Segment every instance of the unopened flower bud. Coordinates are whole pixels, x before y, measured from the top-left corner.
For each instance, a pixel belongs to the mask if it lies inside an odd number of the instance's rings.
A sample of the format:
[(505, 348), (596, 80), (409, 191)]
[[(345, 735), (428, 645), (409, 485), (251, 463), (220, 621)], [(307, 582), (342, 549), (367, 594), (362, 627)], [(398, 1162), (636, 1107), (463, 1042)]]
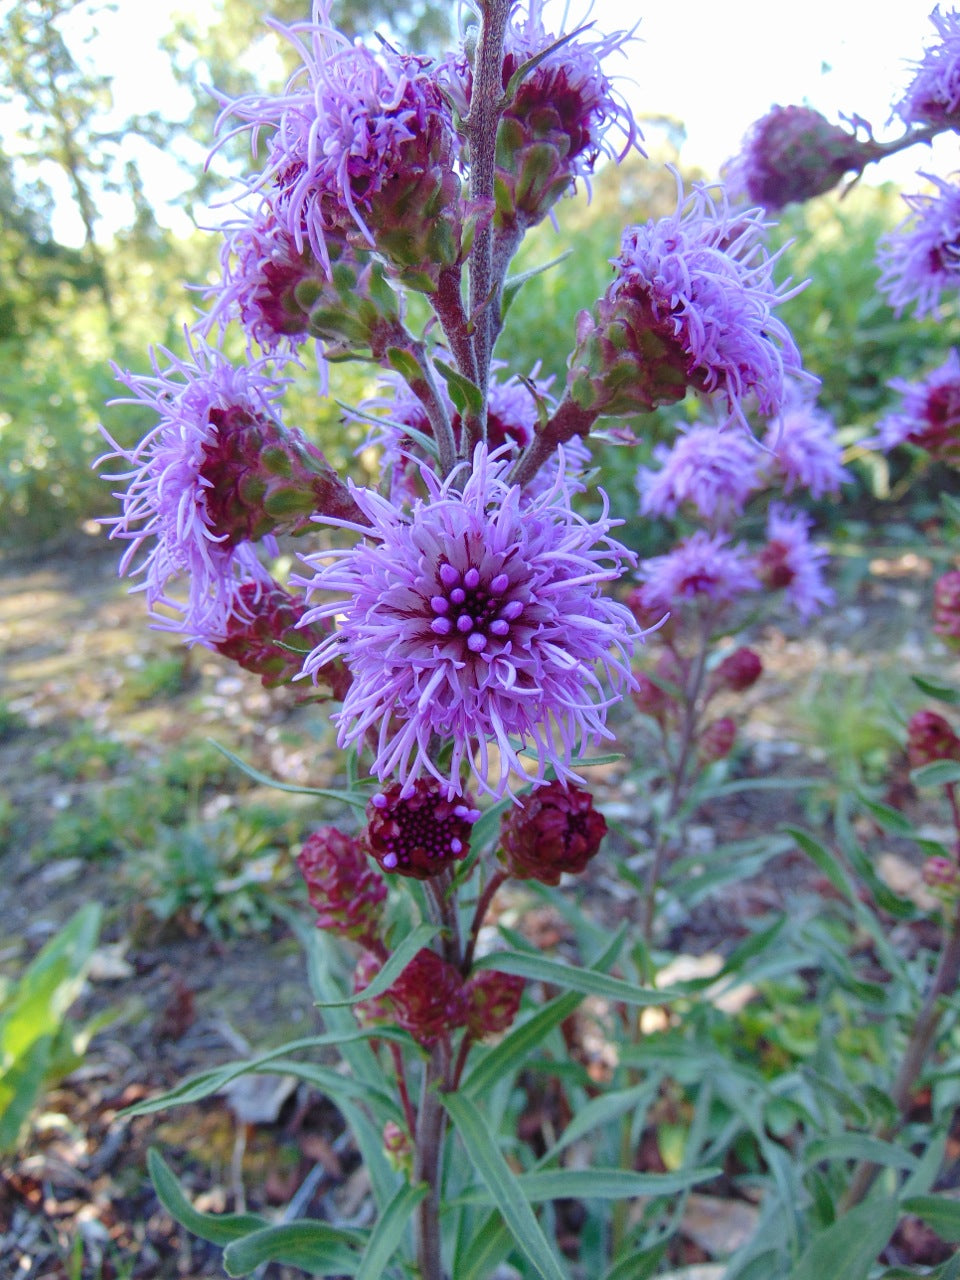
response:
[(410, 1137), (395, 1121), (386, 1121), (383, 1130), (383, 1144), (385, 1153), (390, 1164), (396, 1171), (410, 1174), (412, 1170), (413, 1156), (413, 1145)]
[(278, 422), (235, 404), (227, 408), (211, 407), (208, 418), (217, 431), (202, 445), (204, 457), (200, 470), (207, 515), (214, 532), (230, 545), (246, 540), (255, 541), (282, 529), (297, 533), (312, 527), (311, 520), (316, 513), (367, 523), (343, 482), (321, 452), (298, 431), (285, 429)]
[(939, 760), (960, 760), (960, 739), (944, 717), (932, 711), (920, 711), (911, 718), (908, 724), (907, 752), (910, 768), (916, 769)]
[[(425, 1048), (429, 1048), (445, 1035), (466, 1023), (468, 1007), (465, 985), (459, 970), (428, 948), (423, 948), (414, 957), (387, 991), (370, 1001), (361, 1001), (354, 1007), (359, 1019), (366, 1024), (389, 1022), (407, 1031)], [(355, 991), (363, 991), (381, 967), (376, 958), (364, 956), (356, 970), (354, 982)]]
[[(306, 611), (304, 597), (287, 591), (276, 582), (267, 585), (257, 581), (242, 583), (237, 590), (236, 605), (227, 622), (226, 637), (213, 643), (213, 648), (245, 669), (260, 675), (264, 686), (270, 688), (289, 683), (300, 673), (304, 657), (330, 634), (329, 624), (321, 620), (303, 627), (298, 624)], [(324, 669), (323, 676), (334, 697), (342, 701), (352, 679), (341, 659)]]
[(594, 808), (592, 794), (576, 786), (554, 781), (522, 797), (519, 803), (506, 813), (501, 824), (501, 841), (509, 874), (522, 879), (535, 879), (548, 885), (557, 885), (563, 873), (580, 874), (597, 852), (607, 829), (606, 819)]
[(438, 875), (468, 854), (472, 824), (481, 816), (468, 793), (448, 801), (436, 783), (420, 779), (404, 788), (396, 784), (373, 796), (366, 809), (367, 826), (363, 836), (364, 847), (385, 871), (423, 880)]
[(935, 585), (933, 611), (934, 624), (933, 631), (942, 637), (952, 647), (960, 647), (960, 571), (954, 570), (942, 576)]
[(924, 863), (922, 871), (922, 877), (926, 885), (934, 890), (949, 891), (955, 895), (960, 889), (960, 869), (954, 861), (944, 856), (930, 856)]
[(799, 106), (774, 106), (769, 113), (754, 124), (744, 140), (741, 152), (726, 168), (725, 178), (730, 192), (774, 212), (792, 202), (809, 200), (830, 190), (849, 172), (859, 173), (877, 154), (876, 143), (861, 141), (846, 129), (832, 124), (815, 109)]
[(632, 695), (634, 703), (642, 713), (659, 722), (663, 721), (672, 706), (673, 702), (659, 684), (644, 672), (640, 672), (635, 675), (636, 685)]
[(734, 692), (742, 692), (751, 687), (759, 678), (763, 670), (762, 662), (758, 654), (750, 648), (742, 646), (726, 657), (718, 666), (715, 673), (718, 686), (722, 687)]
[(478, 970), (466, 985), (468, 1004), (467, 1029), (469, 1035), (475, 1039), (502, 1034), (511, 1026), (519, 1010), (525, 980), (521, 977), (495, 970)]
[(383, 881), (366, 860), (358, 839), (327, 825), (309, 836), (296, 860), (306, 882), (310, 902), (316, 911), (318, 927), (369, 945), (378, 938), (387, 891)]
[(736, 736), (736, 723), (731, 717), (722, 717), (707, 725), (700, 736), (698, 747), (698, 753), (701, 760), (707, 763), (725, 758), (731, 752)]
[(757, 557), (755, 565), (756, 575), (763, 584), (773, 590), (783, 590), (789, 588), (794, 581), (796, 574), (791, 555), (792, 549), (785, 540), (774, 538), (765, 544)]

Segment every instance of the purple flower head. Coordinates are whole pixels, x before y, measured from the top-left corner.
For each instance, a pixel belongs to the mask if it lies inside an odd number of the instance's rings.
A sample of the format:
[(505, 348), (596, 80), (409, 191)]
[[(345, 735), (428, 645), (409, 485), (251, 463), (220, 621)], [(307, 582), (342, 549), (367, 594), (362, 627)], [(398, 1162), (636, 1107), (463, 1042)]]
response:
[(931, 46), (917, 64), (914, 77), (906, 92), (894, 109), (906, 125), (924, 125), (960, 127), (960, 14), (954, 9), (943, 15), (938, 4), (930, 15), (930, 19), (936, 29), (939, 41)]
[(743, 545), (730, 546), (726, 534), (712, 534), (699, 530), (683, 541), (668, 554), (640, 561), (638, 574), (644, 585), (640, 588), (641, 601), (646, 609), (653, 612), (674, 609), (685, 601), (701, 597), (720, 602), (734, 601), (743, 594), (761, 588), (749, 555)]
[(860, 171), (871, 157), (871, 145), (860, 141), (846, 129), (832, 124), (816, 110), (801, 106), (774, 106), (769, 113), (753, 124), (743, 141), (740, 153), (724, 167), (724, 176), (730, 197), (761, 205), (769, 211), (777, 211), (792, 202), (811, 199), (834, 188), (848, 171)]
[(785, 408), (779, 418), (769, 424), (763, 442), (768, 452), (769, 470), (781, 481), (784, 493), (789, 494), (797, 488), (807, 489), (814, 498), (822, 498), (826, 493), (837, 494), (841, 486), (850, 480), (850, 474), (841, 464), (842, 449), (836, 435), (835, 423), (829, 415), (819, 409), (801, 389), (795, 387), (788, 396)]
[(326, 236), (331, 230), (352, 231), (361, 245), (378, 250), (403, 269), (456, 261), (459, 255), (460, 183), (455, 171), (459, 148), (447, 104), (425, 61), (384, 48), (376, 54), (359, 44), (351, 43), (329, 23), (329, 0), (315, 0), (314, 22), (278, 27), (302, 55), (303, 65), (280, 96), (250, 96), (227, 103), (220, 120), (235, 116), (251, 129), (254, 148), (261, 130), (272, 130), (264, 170), (249, 184), (268, 196), (275, 214), (300, 250), (307, 243), (314, 257), (329, 270)]
[(902, 396), (900, 408), (878, 421), (876, 436), (864, 441), (865, 446), (887, 451), (906, 442), (925, 449), (937, 458), (955, 462), (960, 458), (960, 354), (953, 349), (943, 364), (915, 384), (903, 379), (894, 379), (887, 385)]
[(641, 495), (640, 509), (643, 514), (673, 516), (682, 505), (689, 502), (703, 518), (725, 520), (741, 514), (750, 495), (759, 487), (758, 468), (762, 456), (755, 440), (736, 425), (723, 430), (706, 424), (682, 430), (671, 448), (659, 444), (653, 451), (654, 457), (661, 465), (659, 471), (640, 467), (637, 480)]
[(932, 175), (920, 173), (936, 186), (938, 194), (916, 194), (903, 197), (914, 215), (880, 240), (877, 259), (882, 271), (877, 285), (898, 315), (912, 303), (918, 318), (932, 314), (940, 303), (942, 292), (960, 287), (960, 188)]
[(791, 511), (779, 504), (771, 504), (768, 513), (766, 532), (768, 541), (757, 559), (757, 572), (764, 584), (771, 588), (784, 590), (786, 597), (804, 619), (811, 617), (834, 600), (834, 592), (823, 583), (823, 568), (828, 557), (826, 551), (809, 541), (810, 518), (801, 511)]
[[(126, 574), (141, 547), (150, 549), (133, 572), (140, 576), (150, 610), (162, 604), (181, 616), (178, 622), (157, 614), (160, 625), (201, 639), (225, 638), (237, 605), (237, 585), (246, 581), (271, 582), (249, 542), (250, 527), (241, 520), (232, 527), (223, 518), (223, 498), (209, 472), (220, 454), (219, 422), (236, 417), (256, 423), (274, 422), (273, 401), (283, 388), (264, 372), (263, 361), (235, 368), (220, 351), (196, 340), (191, 346), (192, 362), (181, 360), (162, 347), (151, 352), (153, 375), (138, 375), (115, 369), (118, 379), (134, 394), (113, 403), (145, 404), (155, 411), (160, 421), (134, 449), (126, 451), (107, 436), (115, 450), (100, 460), (119, 458), (131, 468), (105, 478), (129, 482), (116, 496), (124, 503), (122, 515), (104, 520), (114, 536), (130, 543), (120, 562), (120, 574)], [(169, 598), (166, 587), (175, 579), (186, 579), (187, 602)], [(160, 355), (170, 362), (161, 370)]]
[(752, 392), (761, 412), (773, 417), (781, 408), (787, 375), (802, 376), (799, 353), (785, 325), (773, 314), (773, 308), (793, 293), (773, 282), (773, 266), (778, 255), (769, 256), (762, 243), (766, 227), (761, 210), (731, 211), (722, 188), (697, 185), (685, 199), (678, 175), (678, 208), (673, 215), (624, 230), (620, 257), (614, 261), (616, 278), (598, 305), (596, 323), (584, 313), (580, 319), (579, 344), (571, 365), (570, 394), (577, 403), (607, 414), (643, 411), (682, 399), (688, 387), (722, 396), (735, 416), (745, 423), (743, 402)]
[[(435, 777), (451, 797), (463, 794), (462, 768), (468, 766), (481, 790), (498, 797), (529, 781), (518, 751), (531, 746), (537, 758), (535, 777), (541, 783), (549, 766), (560, 778), (577, 779), (571, 759), (587, 746), (611, 735), (605, 726), (606, 710), (631, 683), (629, 657), (641, 633), (630, 611), (602, 593), (602, 584), (617, 579), (632, 554), (609, 535), (615, 524), (606, 511), (593, 523), (571, 510), (569, 484), (561, 469), (550, 492), (525, 497), (507, 481), (510, 459), (478, 445), (470, 474), (463, 465), (443, 482), (427, 466), (421, 468), (428, 495), (407, 513), (372, 490), (354, 490), (354, 498), (373, 528), (354, 527), (363, 540), (343, 551), (304, 558), (317, 573), (300, 584), (336, 597), (306, 614), (305, 622), (336, 615), (339, 625), (336, 637), (314, 650), (303, 666), (310, 676), (340, 654), (354, 678), (337, 719), (341, 747), (370, 738), (376, 753), (372, 771), (382, 780), (395, 778), (408, 790), (421, 774)], [(491, 740), (499, 750), (495, 760), (487, 748)]]

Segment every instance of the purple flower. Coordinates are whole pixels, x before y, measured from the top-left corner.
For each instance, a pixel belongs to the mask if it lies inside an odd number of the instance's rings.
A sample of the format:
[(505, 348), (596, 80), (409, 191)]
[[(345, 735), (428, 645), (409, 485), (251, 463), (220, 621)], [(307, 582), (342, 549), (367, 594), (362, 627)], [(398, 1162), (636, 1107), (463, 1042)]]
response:
[(942, 459), (955, 460), (960, 452), (960, 354), (953, 349), (943, 364), (915, 384), (903, 379), (892, 379), (888, 386), (903, 397), (899, 410), (887, 415), (878, 422), (876, 436), (863, 441), (864, 445), (886, 451), (905, 443), (913, 444)]
[(954, 9), (943, 15), (938, 4), (930, 15), (940, 41), (931, 46), (916, 65), (916, 73), (906, 92), (894, 110), (907, 125), (924, 125), (960, 127), (960, 14)]
[(792, 202), (810, 199), (832, 189), (850, 171), (860, 172), (871, 157), (872, 144), (860, 142), (855, 135), (829, 121), (813, 108), (800, 106), (774, 106), (769, 113), (753, 124), (743, 141), (740, 154), (724, 167), (724, 178), (731, 197), (759, 204), (771, 212), (781, 209)]
[(807, 489), (815, 499), (829, 493), (836, 494), (850, 478), (849, 472), (841, 465), (842, 450), (836, 435), (835, 423), (829, 415), (819, 410), (801, 390), (797, 389), (792, 392), (780, 417), (769, 424), (762, 443), (769, 452), (770, 470), (782, 480), (783, 492), (789, 494), (799, 487)]
[(305, 244), (328, 271), (330, 266), (326, 238), (331, 230), (356, 232), (360, 243), (378, 249), (401, 267), (420, 270), (459, 258), (460, 183), (455, 171), (459, 146), (445, 99), (423, 60), (399, 54), (386, 46), (377, 54), (349, 41), (329, 24), (329, 4), (323, 0), (315, 5), (316, 22), (277, 27), (302, 55), (303, 65), (280, 96), (250, 96), (226, 103), (221, 121), (234, 116), (250, 128), (255, 149), (261, 131), (271, 131), (265, 168), (249, 185), (263, 193), (299, 251)]
[[(628, 609), (602, 594), (602, 584), (616, 579), (632, 554), (609, 535), (614, 525), (606, 511), (592, 524), (570, 508), (570, 484), (561, 470), (552, 491), (524, 498), (508, 481), (509, 459), (477, 446), (470, 475), (463, 466), (442, 482), (426, 465), (422, 472), (428, 495), (407, 513), (372, 490), (354, 490), (355, 501), (372, 525), (353, 548), (305, 558), (316, 574), (300, 584), (336, 597), (307, 614), (305, 621), (336, 615), (339, 632), (309, 656), (303, 670), (311, 675), (340, 654), (354, 678), (337, 719), (341, 747), (371, 739), (375, 753), (373, 771), (380, 779), (397, 778), (406, 789), (424, 773), (437, 779), (451, 796), (463, 794), (462, 767), (470, 768), (481, 790), (498, 797), (529, 781), (518, 751), (532, 748), (537, 782), (551, 766), (560, 778), (576, 779), (572, 756), (610, 734), (605, 725), (606, 710), (631, 683), (629, 657), (641, 633)], [(498, 759), (490, 758), (490, 741), (498, 748)]]
[[(123, 449), (104, 432), (114, 451), (99, 461), (117, 457), (131, 466), (129, 470), (105, 478), (129, 482), (116, 496), (123, 501), (123, 514), (103, 521), (112, 527), (111, 535), (129, 542), (118, 571), (125, 575), (141, 548), (150, 548), (133, 573), (144, 577), (137, 589), (145, 592), (149, 609), (164, 606), (180, 616), (177, 622), (161, 614), (155, 615), (161, 626), (211, 641), (224, 638), (236, 610), (239, 584), (252, 581), (270, 584), (270, 577), (260, 565), (243, 524), (226, 527), (219, 506), (223, 497), (207, 472), (220, 447), (218, 422), (235, 415), (261, 423), (274, 420), (273, 402), (283, 386), (263, 371), (263, 361), (235, 368), (220, 351), (196, 340), (191, 346), (192, 362), (180, 360), (163, 347), (151, 352), (153, 375), (138, 375), (114, 369), (118, 378), (134, 395), (113, 403), (147, 404), (156, 412), (160, 420), (134, 450)], [(187, 602), (170, 598), (166, 589), (174, 579), (186, 579)], [(169, 366), (161, 370), (159, 355), (169, 360)]]
[(772, 504), (768, 512), (766, 533), (768, 541), (758, 557), (757, 572), (767, 587), (785, 590), (786, 597), (804, 619), (820, 612), (823, 607), (834, 602), (834, 592), (823, 583), (823, 569), (828, 556), (826, 551), (810, 542), (808, 533), (813, 521), (802, 511), (790, 511), (780, 504)]
[(879, 241), (878, 262), (882, 270), (878, 285), (898, 314), (913, 303), (918, 319), (933, 313), (939, 304), (943, 291), (960, 288), (960, 189), (937, 177), (920, 173), (935, 185), (938, 195), (916, 194), (903, 197), (914, 215)]
[(754, 571), (750, 555), (742, 545), (730, 546), (728, 537), (724, 533), (710, 534), (700, 529), (666, 554), (641, 561), (637, 573), (643, 583), (639, 593), (644, 608), (653, 612), (674, 609), (685, 601), (702, 596), (710, 600), (725, 602), (735, 600), (745, 593), (758, 590), (761, 585)]
[(642, 411), (682, 399), (688, 387), (722, 396), (735, 416), (745, 423), (743, 402), (752, 392), (762, 413), (773, 416), (781, 409), (787, 375), (802, 376), (799, 353), (785, 325), (773, 313), (773, 308), (794, 292), (773, 283), (773, 266), (778, 255), (769, 255), (762, 244), (767, 225), (760, 210), (732, 212), (722, 188), (697, 185), (686, 199), (678, 176), (678, 208), (673, 215), (624, 230), (620, 256), (614, 262), (616, 278), (598, 305), (596, 322), (584, 312), (579, 319), (578, 348), (571, 363), (570, 394), (577, 404), (608, 414)]
[(671, 448), (658, 444), (652, 454), (661, 465), (659, 471), (640, 467), (636, 481), (641, 493), (641, 510), (643, 514), (673, 516), (684, 503), (691, 503), (705, 519), (725, 520), (741, 513), (748, 498), (759, 486), (758, 470), (761, 454), (754, 440), (736, 425), (724, 430), (706, 424), (683, 430)]

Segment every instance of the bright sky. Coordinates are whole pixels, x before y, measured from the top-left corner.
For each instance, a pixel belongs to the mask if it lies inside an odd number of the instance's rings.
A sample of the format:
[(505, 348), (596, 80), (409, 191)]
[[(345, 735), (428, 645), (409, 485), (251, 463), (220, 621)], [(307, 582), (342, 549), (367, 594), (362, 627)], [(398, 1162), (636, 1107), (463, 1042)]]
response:
[[(620, 85), (636, 112), (664, 114), (684, 121), (688, 133), (679, 158), (716, 176), (723, 161), (736, 151), (745, 129), (774, 103), (808, 102), (834, 121), (841, 112), (865, 116), (881, 137), (895, 137), (899, 130), (885, 128), (891, 106), (910, 81), (910, 62), (919, 57), (933, 30), (928, 17), (934, 0), (900, 0), (884, 6), (881, 18), (877, 0), (807, 0), (802, 7), (764, 0), (595, 0), (591, 16), (601, 31), (631, 26), (639, 16), (638, 40), (628, 58), (612, 58), (609, 71), (624, 78)], [(157, 110), (175, 118), (187, 114), (189, 96), (175, 85), (158, 45), (178, 9), (200, 16), (213, 9), (213, 0), (116, 0), (115, 13), (104, 13), (89, 52), (99, 70), (113, 76), (117, 109), (124, 114)], [(160, 156), (142, 143), (137, 155), (152, 158), (144, 170), (145, 187), (162, 223), (184, 230), (190, 225), (176, 199), (187, 186), (174, 156)], [(940, 139), (935, 150), (916, 148), (873, 169), (875, 180), (891, 179), (912, 188), (917, 167), (944, 174), (958, 166), (956, 138)], [(54, 228), (62, 239), (78, 240), (78, 221), (65, 203)], [(571, 0), (572, 18), (582, 15), (588, 0)], [(105, 227), (112, 219), (107, 198), (103, 203)], [(198, 149), (189, 155), (194, 165), (203, 154)], [(559, 15), (561, 0), (552, 0)]]

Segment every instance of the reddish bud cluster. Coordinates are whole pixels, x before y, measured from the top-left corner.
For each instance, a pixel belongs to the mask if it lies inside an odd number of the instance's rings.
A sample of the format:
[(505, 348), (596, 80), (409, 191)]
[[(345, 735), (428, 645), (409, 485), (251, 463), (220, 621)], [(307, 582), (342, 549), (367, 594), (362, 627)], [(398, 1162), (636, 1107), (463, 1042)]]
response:
[(946, 640), (954, 647), (960, 644), (960, 571), (953, 570), (942, 576), (937, 582), (934, 589), (934, 602), (933, 606), (934, 632)]
[(713, 721), (705, 727), (700, 736), (698, 746), (698, 753), (702, 761), (706, 763), (722, 759), (730, 754), (736, 737), (736, 723), (731, 717), (722, 717)]
[(724, 688), (734, 692), (742, 692), (748, 689), (759, 679), (763, 669), (762, 661), (758, 654), (750, 648), (742, 646), (726, 657), (717, 667), (715, 674), (718, 687)]
[(558, 884), (563, 873), (580, 874), (596, 853), (607, 830), (605, 818), (594, 808), (592, 795), (584, 789), (554, 781), (526, 795), (504, 817), (501, 824), (501, 842), (510, 874), (521, 879), (535, 879), (550, 885)]
[(908, 723), (907, 753), (910, 767), (915, 769), (939, 760), (960, 760), (960, 739), (944, 717), (932, 711), (922, 711), (915, 714)]
[(948, 857), (942, 856), (932, 856), (925, 861), (922, 872), (924, 883), (933, 890), (953, 895), (960, 891), (960, 867)]
[(467, 1030), (471, 1038), (479, 1039), (503, 1033), (511, 1026), (519, 1010), (525, 980), (521, 977), (495, 970), (479, 970), (466, 985), (468, 1005)]
[[(459, 970), (428, 948), (422, 948), (386, 992), (368, 1001), (362, 1001), (354, 1006), (357, 1017), (363, 1024), (391, 1023), (407, 1031), (425, 1048), (430, 1048), (451, 1031), (466, 1024), (468, 1016), (468, 1001), (466, 988)], [(360, 959), (354, 976), (354, 990), (359, 993), (372, 981), (381, 966), (376, 956), (366, 952)]]
[[(289, 683), (300, 673), (304, 657), (329, 635), (329, 626), (318, 622), (302, 628), (299, 624), (306, 610), (303, 597), (286, 591), (277, 583), (265, 586), (257, 582), (246, 582), (239, 587), (237, 607), (228, 620), (226, 638), (215, 643), (215, 650), (248, 670), (260, 675), (264, 686), (270, 688)], [(322, 674), (334, 697), (342, 701), (352, 678), (341, 660), (327, 665)]]
[(480, 815), (468, 794), (448, 801), (435, 783), (420, 778), (406, 789), (395, 783), (384, 792), (374, 795), (366, 809), (367, 827), (363, 837), (365, 848), (384, 870), (422, 880), (438, 875), (453, 863), (465, 857), (468, 851), (472, 825)]
[(379, 935), (384, 901), (387, 895), (386, 887), (365, 858), (358, 840), (332, 826), (320, 828), (308, 838), (296, 860), (307, 885), (309, 899), (317, 914), (317, 926), (371, 946)]

